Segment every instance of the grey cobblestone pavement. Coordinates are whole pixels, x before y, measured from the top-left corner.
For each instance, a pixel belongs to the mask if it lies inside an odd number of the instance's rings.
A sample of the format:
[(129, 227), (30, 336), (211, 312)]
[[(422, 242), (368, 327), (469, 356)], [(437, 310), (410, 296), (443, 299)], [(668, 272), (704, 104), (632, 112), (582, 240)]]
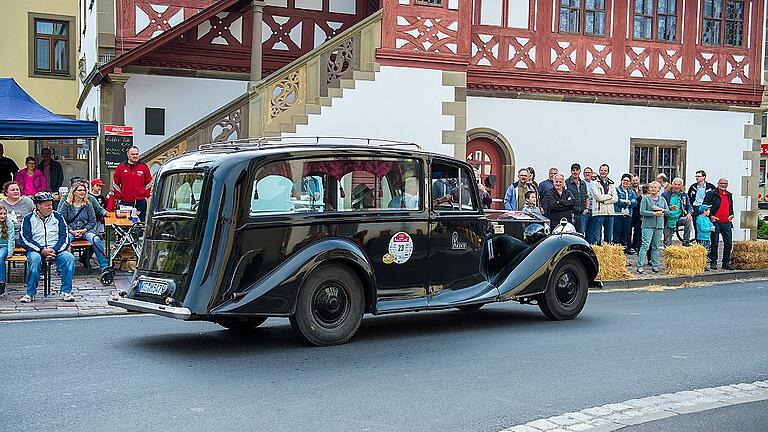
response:
[(7, 278), (6, 295), (0, 298), (0, 320), (48, 318), (124, 314), (125, 310), (107, 305), (107, 300), (110, 295), (116, 294), (118, 288), (127, 289), (130, 281), (131, 273), (117, 271), (113, 284), (104, 286), (100, 283), (98, 270), (87, 271), (78, 265), (73, 281), (73, 290), (74, 302), (64, 302), (59, 299), (60, 279), (54, 274), (51, 286), (51, 292), (48, 297), (43, 297), (43, 289), (42, 278), (38, 286), (38, 294), (35, 302), (23, 304), (18, 301), (25, 293), (25, 286), (23, 282), (23, 267), (12, 268)]
[(757, 401), (768, 400), (768, 381), (757, 381), (752, 383), (745, 383), (666, 394), (629, 400), (581, 410), (543, 419), (539, 419), (504, 429), (500, 432), (579, 432), (583, 431), (600, 432), (614, 431), (630, 426), (651, 422), (669, 417)]

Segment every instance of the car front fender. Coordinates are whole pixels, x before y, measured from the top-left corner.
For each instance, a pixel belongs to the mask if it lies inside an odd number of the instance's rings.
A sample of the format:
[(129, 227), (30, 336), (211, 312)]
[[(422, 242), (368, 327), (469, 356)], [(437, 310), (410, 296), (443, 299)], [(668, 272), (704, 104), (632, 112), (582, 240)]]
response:
[(566, 257), (573, 257), (579, 260), (584, 266), (591, 286), (596, 284), (595, 280), (598, 270), (597, 259), (589, 244), (580, 236), (569, 234), (551, 235), (544, 239), (504, 266), (494, 278), (493, 283), (498, 287), (501, 301), (543, 293), (546, 289), (550, 275), (559, 262)]
[(340, 262), (349, 266), (360, 278), (365, 291), (366, 301), (366, 311), (371, 311), (375, 295), (375, 278), (371, 263), (359, 246), (347, 240), (338, 238), (327, 238), (310, 244), (289, 257), (278, 267), (247, 288), (234, 294), (231, 299), (211, 310), (210, 314), (244, 314), (278, 316), (290, 316), (295, 312), (297, 296), (304, 280), (314, 269), (330, 262)]

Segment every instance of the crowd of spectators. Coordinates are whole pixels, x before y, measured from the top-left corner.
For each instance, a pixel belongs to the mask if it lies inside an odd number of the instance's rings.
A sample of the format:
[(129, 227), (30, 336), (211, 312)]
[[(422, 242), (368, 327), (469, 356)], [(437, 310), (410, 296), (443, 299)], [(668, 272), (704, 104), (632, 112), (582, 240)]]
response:
[(40, 163), (32, 155), (25, 159), (25, 168), (20, 170), (13, 160), (3, 155), (3, 147), (0, 143), (0, 175), (3, 197), (0, 201), (0, 296), (4, 296), (6, 289), (5, 259), (13, 255), (15, 247), (22, 248), (27, 259), (27, 283), (26, 292), (19, 302), (26, 303), (35, 301), (40, 273), (43, 266), (54, 265), (61, 278), (60, 298), (64, 301), (75, 301), (71, 293), (75, 259), (70, 250), (70, 242), (77, 240), (85, 240), (89, 246), (79, 257), (84, 266), (95, 255), (103, 279), (106, 272), (112, 272), (103, 240), (106, 214), (121, 205), (134, 207), (139, 220), (144, 221), (152, 179), (148, 165), (139, 162), (139, 148), (131, 147), (128, 151), (126, 161), (118, 166), (114, 173), (113, 188), (106, 196), (102, 194), (104, 183), (99, 179), (87, 180), (78, 176), (70, 179), (68, 188), (60, 188), (65, 180), (61, 164), (54, 159), (51, 148), (42, 148)]
[(679, 237), (684, 247), (696, 242), (708, 249), (708, 269), (717, 269), (719, 241), (723, 241), (722, 269), (732, 269), (730, 261), (734, 212), (732, 195), (728, 190), (728, 179), (720, 178), (717, 185), (707, 182), (704, 170), (696, 170), (696, 181), (686, 189), (683, 178), (676, 177), (670, 182), (666, 173), (659, 173), (654, 180), (642, 186), (639, 176), (628, 173), (621, 174), (618, 184), (610, 177), (610, 167), (606, 164), (600, 164), (596, 174), (592, 168), (573, 163), (567, 177), (555, 167), (548, 169), (548, 178), (540, 183), (535, 181), (535, 171), (530, 166), (517, 171), (518, 180), (507, 188), (503, 202), (505, 210), (520, 211), (532, 201), (537, 209), (549, 219), (553, 228), (564, 219), (573, 224), (576, 230), (583, 235), (590, 244), (599, 245), (606, 243), (623, 245), (626, 255), (636, 255), (637, 272), (642, 274), (648, 261), (653, 272), (659, 272), (660, 249), (671, 245), (675, 237)]

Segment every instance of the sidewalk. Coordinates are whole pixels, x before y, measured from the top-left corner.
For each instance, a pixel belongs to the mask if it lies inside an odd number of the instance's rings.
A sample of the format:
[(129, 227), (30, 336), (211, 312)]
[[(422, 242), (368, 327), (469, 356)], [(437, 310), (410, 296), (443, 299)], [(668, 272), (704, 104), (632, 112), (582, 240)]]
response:
[(106, 286), (101, 285), (97, 268), (87, 274), (84, 268), (77, 266), (75, 275), (73, 279), (73, 290), (74, 302), (64, 302), (59, 299), (59, 278), (54, 274), (51, 286), (51, 293), (47, 298), (43, 296), (43, 289), (42, 280), (40, 281), (35, 302), (23, 304), (18, 301), (25, 293), (25, 285), (21, 283), (23, 276), (23, 270), (20, 266), (11, 270), (8, 276), (9, 283), (7, 284), (5, 297), (0, 297), (0, 321), (9, 320), (48, 318), (59, 318), (85, 316), (114, 315), (128, 313), (124, 310), (107, 305), (107, 300), (110, 295), (115, 295), (118, 288), (128, 289), (132, 273), (124, 272), (116, 272), (114, 284)]
[[(117, 272), (113, 285), (102, 286), (98, 280), (98, 271), (94, 270), (86, 275), (84, 269), (78, 266), (73, 282), (75, 302), (64, 302), (59, 299), (59, 278), (53, 277), (51, 294), (47, 298), (43, 297), (41, 281), (36, 302), (24, 304), (18, 302), (25, 292), (25, 286), (21, 283), (22, 273), (21, 267), (12, 270), (8, 279), (13, 282), (7, 284), (6, 297), (0, 297), (0, 321), (54, 318), (64, 318), (128, 314), (126, 310), (107, 305), (108, 297), (115, 295), (118, 288), (128, 290), (132, 274), (128, 272)], [(701, 283), (744, 280), (749, 279), (768, 279), (768, 270), (717, 270), (694, 276), (677, 276), (653, 273), (649, 271), (640, 277), (604, 282), (603, 290), (622, 289), (635, 289), (655, 286), (670, 287), (683, 285), (687, 283)], [(633, 260), (634, 254), (627, 259)]]

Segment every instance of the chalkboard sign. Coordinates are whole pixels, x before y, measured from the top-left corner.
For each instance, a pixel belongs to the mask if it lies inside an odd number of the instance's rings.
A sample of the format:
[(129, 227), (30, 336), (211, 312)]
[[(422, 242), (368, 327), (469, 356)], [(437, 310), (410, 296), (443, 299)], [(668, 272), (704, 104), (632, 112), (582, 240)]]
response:
[(115, 168), (121, 163), (127, 161), (127, 151), (133, 144), (133, 126), (125, 126), (105, 125), (105, 159), (106, 165), (110, 168)]

